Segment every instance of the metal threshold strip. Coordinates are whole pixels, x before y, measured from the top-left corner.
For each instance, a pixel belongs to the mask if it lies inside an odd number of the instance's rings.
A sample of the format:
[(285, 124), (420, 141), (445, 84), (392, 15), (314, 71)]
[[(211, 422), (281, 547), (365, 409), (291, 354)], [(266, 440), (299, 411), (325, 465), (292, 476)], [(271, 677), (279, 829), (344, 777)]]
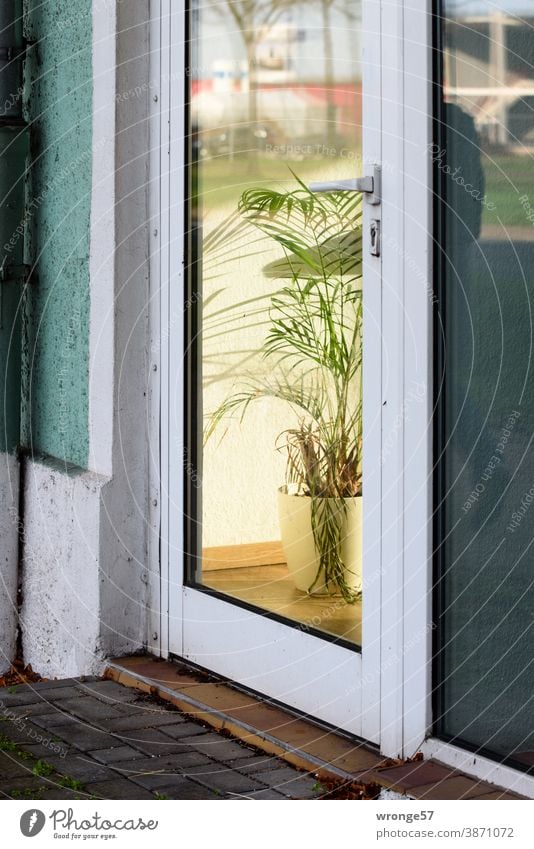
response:
[(384, 759), (359, 741), (347, 737), (252, 694), (186, 664), (143, 656), (110, 659), (105, 675), (121, 684), (139, 689), (168, 701), (183, 712), (219, 730), (224, 730), (244, 742), (270, 754), (276, 755), (294, 766), (319, 775), (391, 790), (414, 799), (518, 799), (522, 797), (496, 786), (469, 776), (453, 768), (432, 760), (397, 761)]

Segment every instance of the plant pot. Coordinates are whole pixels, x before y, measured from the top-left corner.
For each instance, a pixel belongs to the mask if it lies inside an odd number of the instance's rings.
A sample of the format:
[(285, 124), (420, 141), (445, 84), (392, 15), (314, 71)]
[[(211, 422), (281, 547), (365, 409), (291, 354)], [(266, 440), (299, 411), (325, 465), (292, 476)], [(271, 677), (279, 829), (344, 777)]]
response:
[[(278, 505), (282, 544), (288, 568), (297, 589), (315, 595), (331, 594), (336, 591), (336, 587), (326, 586), (323, 575), (316, 581), (320, 561), (314, 542), (311, 520), (311, 497), (307, 496), (288, 494), (285, 487), (281, 487), (278, 492)], [(341, 532), (341, 558), (346, 568), (345, 577), (347, 585), (356, 592), (361, 591), (362, 559), (362, 496), (344, 499), (345, 510), (340, 506), (340, 512), (343, 512)]]

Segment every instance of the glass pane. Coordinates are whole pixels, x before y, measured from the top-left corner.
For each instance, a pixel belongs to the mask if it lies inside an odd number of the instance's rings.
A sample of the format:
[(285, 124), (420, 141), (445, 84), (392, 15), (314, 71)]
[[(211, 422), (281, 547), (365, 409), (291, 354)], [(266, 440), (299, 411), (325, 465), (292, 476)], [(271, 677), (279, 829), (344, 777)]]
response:
[(442, 401), (444, 414), (443, 511), (441, 598), (441, 732), (502, 757), (511, 755), (523, 765), (534, 765), (533, 563), (534, 475), (533, 311), (534, 260), (534, 18), (528, 16), (531, 5), (521, 0), (459, 2), (444, 0), (444, 74), (443, 139), (432, 151), (445, 203), (444, 287), (443, 292), (446, 377)]
[(187, 370), (189, 375), (188, 418), (190, 428), (185, 463), (188, 497), (188, 581), (198, 587), (354, 644), (360, 644), (361, 600), (361, 348), (362, 298), (360, 242), (361, 196), (356, 193), (310, 194), (309, 181), (348, 178), (362, 174), (360, 0), (336, 0), (302, 3), (273, 0), (221, 0), (191, 7), (189, 60), (190, 214)]

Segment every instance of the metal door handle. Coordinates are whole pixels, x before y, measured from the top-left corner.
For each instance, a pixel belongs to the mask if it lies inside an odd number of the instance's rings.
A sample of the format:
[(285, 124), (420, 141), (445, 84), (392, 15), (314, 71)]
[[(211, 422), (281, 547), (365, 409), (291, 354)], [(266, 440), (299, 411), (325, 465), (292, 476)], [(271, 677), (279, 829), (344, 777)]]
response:
[(325, 182), (313, 182), (309, 184), (310, 191), (314, 193), (324, 192), (347, 191), (357, 191), (366, 194), (368, 203), (372, 205), (379, 205), (381, 201), (381, 167), (375, 164), (372, 175), (346, 180), (341, 180)]

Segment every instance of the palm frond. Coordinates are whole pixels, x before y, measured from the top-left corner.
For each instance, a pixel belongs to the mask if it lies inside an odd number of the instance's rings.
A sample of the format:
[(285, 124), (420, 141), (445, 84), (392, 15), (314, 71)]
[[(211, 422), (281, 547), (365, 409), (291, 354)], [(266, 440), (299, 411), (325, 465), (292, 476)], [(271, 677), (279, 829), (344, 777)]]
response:
[[(353, 602), (357, 597), (346, 581), (341, 555), (341, 531), (344, 515), (344, 499), (362, 494), (362, 305), (361, 197), (341, 192), (314, 196), (296, 176), (298, 188), (288, 193), (256, 188), (245, 191), (237, 209), (242, 221), (278, 243), (284, 255), (264, 268), (265, 277), (288, 281), (268, 298), (269, 306), (264, 319), (267, 327), (263, 344), (257, 353), (269, 371), (266, 376), (251, 374), (242, 379), (234, 392), (209, 416), (205, 435), (208, 439), (226, 417), (238, 415), (242, 421), (253, 402), (266, 397), (286, 403), (297, 417), (298, 425), (281, 434), (276, 447), (287, 455), (286, 482), (311, 498), (314, 541), (321, 563), (313, 588), (323, 574), (326, 584), (339, 588), (346, 602)], [(223, 333), (225, 320), (238, 312), (233, 305), (213, 313), (211, 333)], [(217, 251), (228, 246), (220, 232), (211, 240)], [(260, 302), (247, 319), (262, 323)], [(240, 228), (233, 218), (229, 226), (232, 237)]]

